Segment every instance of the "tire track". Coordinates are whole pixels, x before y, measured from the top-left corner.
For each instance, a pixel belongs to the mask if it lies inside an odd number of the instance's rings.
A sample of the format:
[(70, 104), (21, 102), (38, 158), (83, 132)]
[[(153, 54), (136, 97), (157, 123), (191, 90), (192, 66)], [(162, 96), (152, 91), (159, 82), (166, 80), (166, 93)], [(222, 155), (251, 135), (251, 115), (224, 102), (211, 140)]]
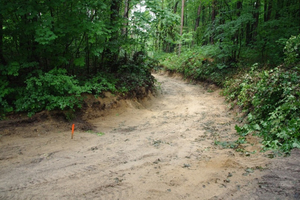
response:
[(124, 199), (128, 199), (128, 197), (130, 197), (133, 192), (133, 187), (131, 184), (127, 183), (113, 183), (111, 184), (103, 185), (99, 187), (97, 187), (92, 190), (81, 195), (82, 198), (89, 199), (113, 200), (120, 199), (120, 200)]

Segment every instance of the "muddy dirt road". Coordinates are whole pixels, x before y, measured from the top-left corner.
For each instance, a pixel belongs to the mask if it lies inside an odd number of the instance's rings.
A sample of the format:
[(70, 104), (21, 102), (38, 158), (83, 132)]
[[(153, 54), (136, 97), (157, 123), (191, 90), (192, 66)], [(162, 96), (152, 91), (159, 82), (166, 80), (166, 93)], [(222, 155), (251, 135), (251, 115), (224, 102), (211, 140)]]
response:
[(170, 77), (157, 74), (155, 76), (160, 83), (160, 90), (158, 95), (142, 102), (128, 101), (122, 101), (119, 107), (108, 112), (104, 116), (88, 121), (96, 127), (93, 131), (79, 132), (75, 130), (74, 140), (70, 139), (70, 131), (63, 131), (56, 129), (55, 124), (48, 130), (42, 129), (43, 124), (26, 130), (24, 134), (13, 134), (0, 137), (0, 199), (118, 199), (122, 200), (155, 199), (169, 200), (184, 199), (244, 199), (244, 194), (255, 190), (260, 177), (265, 173), (263, 169), (270, 160), (264, 154), (258, 153), (252, 154), (253, 150), (259, 151), (258, 139), (250, 138), (250, 143), (242, 147), (246, 152), (237, 152), (232, 149), (223, 149), (221, 145), (215, 145), (214, 141), (232, 141), (238, 138), (234, 130), (235, 122), (218, 90), (205, 88), (182, 81), (179, 77)]

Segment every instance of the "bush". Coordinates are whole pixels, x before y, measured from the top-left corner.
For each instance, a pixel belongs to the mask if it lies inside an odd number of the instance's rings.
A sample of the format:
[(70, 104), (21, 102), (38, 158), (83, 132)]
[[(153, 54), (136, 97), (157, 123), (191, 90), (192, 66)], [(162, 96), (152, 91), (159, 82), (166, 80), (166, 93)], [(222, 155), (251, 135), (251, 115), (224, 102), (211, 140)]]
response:
[(224, 81), (225, 81), (224, 77), (230, 74), (236, 66), (223, 62), (223, 55), (220, 49), (217, 45), (213, 46), (214, 45), (208, 45), (200, 47), (183, 51), (180, 56), (179, 56), (174, 53), (169, 55), (169, 58), (165, 58), (161, 63), (168, 71), (178, 72), (184, 74), (186, 78), (189, 78), (197, 80), (213, 82), (219, 85), (223, 85)]
[(285, 64), (273, 69), (258, 71), (254, 65), (250, 71), (245, 73), (240, 78), (228, 80), (225, 84), (224, 94), (227, 95), (227, 99), (231, 101), (236, 101), (237, 105), (241, 106), (247, 114), (247, 121), (245, 125), (241, 127), (236, 126), (236, 129), (241, 136), (245, 136), (250, 133), (255, 133), (259, 135), (264, 139), (263, 143), (266, 149), (280, 149), (284, 152), (288, 152), (295, 147), (300, 148), (300, 118), (299, 114), (300, 110), (300, 91), (299, 56), (300, 36), (296, 37), (292, 37), (288, 40), (284, 49), (286, 55)]
[(118, 79), (117, 79), (111, 74), (104, 74), (98, 73), (98, 74), (89, 80), (84, 79), (84, 87), (85, 87), (84, 91), (98, 95), (105, 91), (115, 92), (117, 91), (116, 86)]
[(286, 56), (285, 61), (285, 63), (288, 65), (292, 65), (299, 62), (300, 60), (300, 34), (297, 36), (291, 36), (289, 40), (286, 43), (286, 47), (285, 45), (284, 52)]
[[(299, 99), (300, 95), (300, 74), (292, 70), (287, 71), (279, 67), (278, 67), (273, 70), (259, 72), (259, 81), (255, 84), (246, 84), (241, 87), (247, 91), (253, 93), (251, 100), (249, 103), (249, 108), (250, 112), (248, 115), (248, 122), (242, 127), (237, 127), (237, 131), (244, 136), (252, 132), (256, 132), (265, 139), (263, 143), (267, 148), (274, 149), (280, 148), (283, 152), (288, 152), (294, 147), (300, 148), (300, 119), (299, 115), (300, 107), (300, 103)], [(238, 100), (241, 104), (242, 100), (238, 99)], [(252, 91), (246, 88), (252, 88)]]
[(149, 57), (143, 52), (136, 52), (133, 56), (133, 58), (126, 63), (119, 67), (118, 75), (119, 81), (117, 84), (117, 87), (120, 92), (127, 92), (131, 93), (134, 92), (139, 91), (141, 87), (145, 87), (147, 91), (148, 90), (151, 90), (154, 85), (154, 78), (151, 74), (151, 70), (156, 67), (157, 67), (158, 63), (158, 61)]
[(16, 107), (16, 111), (24, 111), (29, 112), (28, 115), (31, 116), (35, 113), (41, 111), (45, 109), (50, 110), (59, 109), (63, 110), (68, 109), (74, 109), (77, 107), (81, 107), (82, 100), (81, 93), (88, 92), (90, 88), (83, 87), (79, 86), (78, 81), (73, 78), (75, 77), (66, 75), (66, 70), (61, 69), (57, 70), (56, 69), (49, 72), (39, 76), (30, 78), (25, 81), (27, 85), (23, 93), (22, 97), (15, 102)]
[(9, 82), (5, 80), (1, 79), (0, 80), (0, 118), (4, 116), (4, 114), (9, 112), (13, 111), (13, 109), (12, 105), (9, 104), (7, 98), (10, 94), (14, 92), (14, 89), (9, 87)]

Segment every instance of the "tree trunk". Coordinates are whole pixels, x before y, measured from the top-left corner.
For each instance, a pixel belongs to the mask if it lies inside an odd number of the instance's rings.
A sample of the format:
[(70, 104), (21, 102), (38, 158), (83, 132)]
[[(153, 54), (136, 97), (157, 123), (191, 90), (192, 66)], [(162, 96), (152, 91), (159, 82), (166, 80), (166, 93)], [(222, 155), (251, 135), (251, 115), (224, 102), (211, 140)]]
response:
[[(197, 17), (195, 23), (194, 31), (196, 32), (198, 27), (199, 27), (200, 22), (201, 10), (201, 1), (199, 7), (198, 5)], [(197, 34), (196, 33), (192, 41), (192, 46), (194, 46), (195, 40), (195, 38)]]
[[(181, 23), (180, 32), (180, 36), (182, 36), (183, 31), (184, 17), (184, 6), (185, 0), (182, 0), (182, 4), (181, 15)], [(182, 43), (181, 38), (179, 44), (178, 54), (180, 57), (181, 49), (181, 45), (182, 47), (181, 41)]]
[(3, 52), (3, 16), (4, 15), (0, 14), (0, 64), (7, 65), (7, 63), (4, 57)]
[(270, 20), (271, 19), (272, 7), (272, 0), (265, 0), (264, 9), (264, 21), (266, 22)]
[(86, 53), (86, 67), (87, 73), (89, 76), (90, 72), (90, 51), (89, 38), (87, 33), (86, 38), (86, 51), (85, 49)]
[[(241, 26), (241, 30), (239, 35), (239, 32), (238, 35), (237, 39), (239, 40), (238, 45), (239, 43), (239, 50), (238, 48), (237, 58), (241, 57), (240, 56), (241, 48), (242, 44), (243, 32), (244, 34), (243, 26)], [(241, 15), (242, 5), (243, 7), (242, 1), (238, 1), (237, 4), (237, 16), (240, 17)]]
[(177, 9), (179, 1), (178, 0), (175, 4), (173, 13), (174, 12), (175, 14), (177, 11)]
[(268, 0), (264, 0), (264, 20), (266, 23), (267, 19), (267, 9), (268, 5), (267, 7), (268, 3)]
[(242, 5), (242, 1), (238, 1), (237, 4), (237, 16), (239, 17), (241, 14)]
[[(238, 59), (240, 50), (240, 45), (239, 47), (240, 42), (239, 41), (241, 37), (240, 37), (239, 33), (243, 31), (239, 31), (241, 30), (239, 29), (235, 32), (234, 39), (234, 44), (239, 48), (235, 50), (232, 57), (233, 61), (236, 61)], [(237, 17), (239, 18), (241, 14), (242, 4), (241, 0), (240, 2), (239, 0), (236, 5), (237, 11)]]
[(259, 12), (260, 4), (260, 0), (258, 0), (256, 1), (254, 7), (255, 5), (255, 10), (253, 14), (253, 19), (254, 17), (255, 21), (253, 25), (253, 41), (256, 41), (257, 33), (257, 29), (259, 22)]
[[(118, 19), (119, 15), (120, 4), (121, 0), (112, 0), (110, 9), (111, 13), (110, 18), (110, 23), (112, 27), (116, 26), (117, 24)], [(118, 52), (111, 52), (109, 48), (109, 50), (108, 55), (111, 68), (111, 72), (116, 72), (118, 69), (117, 62), (116, 62), (118, 59)], [(109, 38), (109, 43), (113, 44), (114, 43), (118, 40), (118, 31), (113, 31), (111, 34), (111, 38)], [(114, 48), (113, 46), (112, 48)], [(115, 48), (117, 48), (116, 46)]]
[(196, 22), (195, 21), (195, 26), (194, 31), (196, 31), (199, 26), (200, 22), (201, 7), (201, 1), (200, 4), (198, 8)]
[(123, 35), (127, 36), (128, 29), (127, 28), (128, 24), (129, 12), (129, 1), (131, 0), (125, 0), (124, 13), (124, 17), (126, 21), (124, 24), (124, 27), (122, 33)]
[(214, 35), (215, 27), (214, 29), (215, 25), (215, 20), (217, 13), (217, 1), (215, 0), (213, 0), (212, 5), (212, 12), (211, 16), (212, 20), (212, 34), (210, 40), (211, 44), (214, 44)]
[(201, 22), (202, 20), (202, 25), (205, 24), (205, 12), (206, 8), (204, 4), (202, 7), (202, 17)]
[(247, 46), (251, 43), (252, 39), (252, 33), (251, 35), (252, 31), (252, 27), (250, 22), (248, 22), (246, 26), (246, 46)]
[[(275, 10), (274, 8), (275, 12), (275, 17), (274, 17), (277, 21), (280, 17), (280, 12), (284, 6), (284, 2), (282, 1), (278, 1), (274, 4), (275, 6)], [(300, 18), (300, 12), (299, 13), (299, 20)], [(300, 0), (299, 2), (299, 7), (300, 5)], [(300, 6), (299, 9), (300, 10)], [(300, 20), (299, 21), (300, 23)]]

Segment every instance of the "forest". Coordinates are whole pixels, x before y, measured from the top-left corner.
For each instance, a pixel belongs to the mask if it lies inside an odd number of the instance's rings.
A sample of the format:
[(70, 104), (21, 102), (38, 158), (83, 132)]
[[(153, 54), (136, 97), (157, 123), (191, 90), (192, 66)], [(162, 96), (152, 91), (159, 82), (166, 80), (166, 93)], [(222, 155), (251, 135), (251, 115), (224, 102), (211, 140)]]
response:
[(151, 74), (151, 70), (162, 70), (181, 73), (187, 78), (216, 84), (223, 89), (223, 93), (232, 108), (239, 107), (244, 114), (239, 120), (243, 122), (244, 126), (235, 126), (242, 142), (246, 135), (255, 133), (264, 139), (263, 143), (266, 148), (277, 149), (287, 152), (294, 148), (300, 148), (300, 100), (300, 70), (300, 0), (139, 0), (103, 0), (99, 1), (83, 0), (13, 0), (0, 1), (0, 117), (4, 120), (6, 115), (14, 113), (26, 113), (30, 116), (43, 110), (75, 110), (81, 108), (86, 92), (100, 97), (105, 90), (130, 98), (134, 94), (138, 96), (141, 89), (154, 90), (155, 79)]

